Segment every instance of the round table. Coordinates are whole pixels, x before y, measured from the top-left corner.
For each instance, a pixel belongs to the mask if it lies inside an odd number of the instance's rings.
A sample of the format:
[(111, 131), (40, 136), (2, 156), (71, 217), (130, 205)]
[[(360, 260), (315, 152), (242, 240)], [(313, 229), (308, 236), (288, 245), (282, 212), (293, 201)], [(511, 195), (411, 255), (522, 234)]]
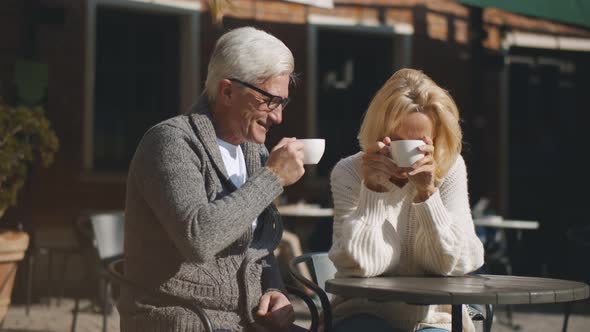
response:
[(475, 226), (487, 227), (496, 228), (505, 228), (521, 230), (534, 230), (539, 228), (539, 222), (532, 220), (516, 220), (504, 219), (500, 216), (486, 216), (482, 217), (473, 219)]
[(296, 204), (282, 205), (277, 207), (278, 211), (282, 216), (295, 217), (333, 217), (333, 208), (322, 208), (321, 206), (314, 204), (304, 204), (300, 203)]
[(328, 250), (331, 243), (332, 233), (332, 226), (333, 208), (324, 208), (317, 204), (299, 203), (294, 204), (284, 205), (276, 207), (283, 218), (285, 229), (290, 231), (300, 238), (303, 252), (316, 251), (324, 251)]
[(491, 275), (472, 275), (460, 277), (385, 277), (363, 278), (340, 278), (328, 280), (326, 284), (326, 292), (347, 297), (359, 297), (377, 300), (399, 301), (414, 304), (452, 304), (452, 331), (462, 331), (462, 304), (529, 304), (567, 302), (581, 300), (588, 298), (590, 294), (589, 286), (584, 283), (557, 279), (515, 276)]

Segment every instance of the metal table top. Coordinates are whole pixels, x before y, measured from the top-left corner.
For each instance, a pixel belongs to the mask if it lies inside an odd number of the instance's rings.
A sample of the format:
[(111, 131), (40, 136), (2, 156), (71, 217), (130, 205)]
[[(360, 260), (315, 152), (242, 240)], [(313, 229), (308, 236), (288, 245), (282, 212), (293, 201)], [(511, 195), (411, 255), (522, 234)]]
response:
[(473, 275), (460, 277), (385, 277), (363, 278), (340, 278), (328, 280), (326, 284), (326, 290), (331, 293), (349, 297), (360, 297), (381, 300), (398, 301), (417, 304), (523, 304), (568, 302), (589, 298), (589, 287), (584, 283), (558, 279), (531, 277), (491, 275)]

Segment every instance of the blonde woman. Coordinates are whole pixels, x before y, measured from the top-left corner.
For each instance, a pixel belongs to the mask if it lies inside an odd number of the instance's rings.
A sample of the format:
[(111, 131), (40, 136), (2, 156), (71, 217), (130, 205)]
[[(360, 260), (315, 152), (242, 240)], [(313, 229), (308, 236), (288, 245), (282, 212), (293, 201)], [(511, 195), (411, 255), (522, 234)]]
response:
[[(331, 186), (335, 211), (333, 241), (329, 254), (337, 269), (336, 277), (370, 277), (390, 275), (420, 276), (425, 275), (455, 276), (467, 274), (482, 266), (484, 253), (482, 244), (475, 233), (468, 198), (466, 166), (461, 155), (462, 137), (457, 106), (449, 94), (421, 72), (413, 69), (402, 69), (394, 74), (375, 95), (365, 115), (358, 137), (362, 151), (338, 162), (331, 174)], [(451, 307), (439, 305), (421, 306), (395, 302), (376, 302), (368, 299), (335, 297), (333, 301), (336, 332), (356, 331), (362, 328), (374, 331), (447, 331), (451, 329)], [(391, 140), (421, 140), (425, 143), (418, 148), (425, 156), (409, 167), (399, 167), (392, 159), (389, 148)], [(474, 331), (473, 324), (465, 313), (464, 331)]]

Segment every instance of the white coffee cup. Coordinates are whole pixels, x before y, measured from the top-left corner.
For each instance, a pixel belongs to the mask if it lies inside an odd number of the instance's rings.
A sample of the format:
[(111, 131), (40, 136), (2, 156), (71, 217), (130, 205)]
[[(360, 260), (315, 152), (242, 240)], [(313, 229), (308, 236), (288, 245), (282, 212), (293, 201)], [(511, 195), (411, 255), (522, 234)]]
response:
[(323, 155), (325, 148), (325, 139), (298, 139), (298, 141), (302, 142), (304, 146), (303, 151), (304, 156), (303, 159), (303, 163), (309, 165), (318, 163)]
[(424, 141), (420, 140), (398, 140), (390, 142), (390, 150), (393, 161), (400, 167), (410, 167), (417, 161), (424, 157), (423, 153), (417, 149), (420, 146), (425, 145)]

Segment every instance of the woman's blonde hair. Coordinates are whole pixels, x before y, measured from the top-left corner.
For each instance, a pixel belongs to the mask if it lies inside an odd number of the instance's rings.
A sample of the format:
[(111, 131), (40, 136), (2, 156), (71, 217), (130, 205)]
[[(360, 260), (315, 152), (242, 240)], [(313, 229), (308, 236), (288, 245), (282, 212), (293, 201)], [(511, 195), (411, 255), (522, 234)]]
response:
[(401, 69), (393, 74), (373, 98), (365, 115), (358, 136), (359, 142), (363, 151), (376, 142), (393, 133), (399, 128), (403, 116), (412, 112), (422, 112), (430, 118), (433, 124), (434, 158), (437, 166), (436, 175), (437, 182), (447, 173), (461, 151), (462, 145), (462, 137), (457, 106), (448, 92), (437, 85), (426, 75), (420, 71), (412, 69)]

